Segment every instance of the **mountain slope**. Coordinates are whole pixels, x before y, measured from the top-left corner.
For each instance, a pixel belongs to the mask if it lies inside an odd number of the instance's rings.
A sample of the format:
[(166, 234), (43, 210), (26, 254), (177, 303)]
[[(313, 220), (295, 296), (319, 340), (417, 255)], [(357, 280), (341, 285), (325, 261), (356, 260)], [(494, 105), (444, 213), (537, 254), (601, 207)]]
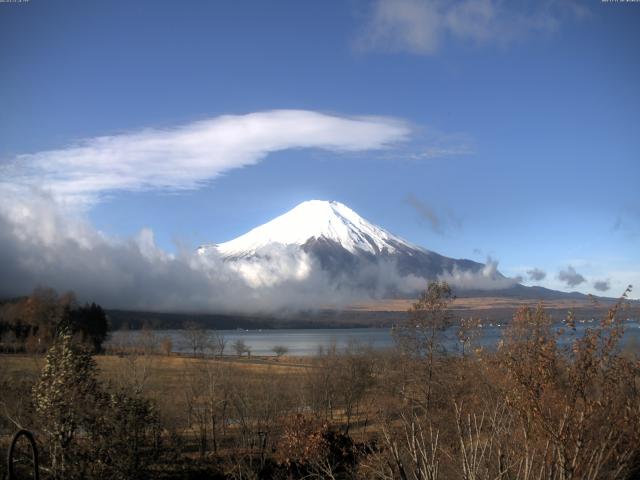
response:
[(242, 275), (251, 286), (277, 287), (288, 281), (302, 282), (308, 279), (311, 290), (320, 277), (332, 284), (336, 292), (345, 290), (365, 292), (376, 297), (414, 297), (416, 292), (424, 288), (428, 280), (440, 279), (448, 281), (459, 296), (496, 296), (536, 300), (549, 299), (587, 298), (578, 292), (567, 293), (534, 286), (524, 286), (515, 279), (506, 277), (497, 270), (497, 263), (489, 261), (485, 264), (466, 259), (449, 258), (411, 243), (368, 221), (343, 204), (333, 201), (310, 200), (302, 203), (284, 214), (228, 242), (200, 246), (198, 252), (201, 256), (214, 255)]
[[(238, 270), (255, 274), (255, 266), (281, 263), (283, 255), (293, 258), (302, 254), (308, 255), (339, 287), (361, 288), (381, 294), (411, 294), (422, 287), (427, 279), (434, 279), (457, 272), (469, 274), (482, 274), (487, 266), (470, 260), (449, 258), (415, 245), (366, 220), (340, 202), (312, 200), (300, 204), (288, 212), (264, 224), (233, 240), (224, 243), (201, 246), (198, 251), (202, 255), (215, 254), (238, 266)], [(490, 280), (502, 281), (506, 278), (495, 270), (488, 273)]]
[(292, 245), (302, 246), (312, 240), (334, 242), (350, 253), (391, 254), (403, 249), (418, 250), (422, 249), (365, 220), (352, 210), (343, 204), (333, 201), (310, 200), (302, 203), (286, 213), (264, 224), (233, 240), (217, 245), (217, 250), (225, 257), (241, 257), (253, 255), (262, 248), (271, 244)]

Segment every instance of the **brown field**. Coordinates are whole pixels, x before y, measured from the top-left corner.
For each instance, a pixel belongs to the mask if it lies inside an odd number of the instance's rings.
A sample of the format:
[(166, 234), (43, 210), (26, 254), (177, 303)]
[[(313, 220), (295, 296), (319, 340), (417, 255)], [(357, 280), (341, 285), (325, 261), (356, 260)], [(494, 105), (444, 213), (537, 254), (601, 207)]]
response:
[[(205, 359), (179, 355), (165, 355), (155, 354), (142, 356), (96, 355), (95, 359), (102, 379), (118, 383), (121, 377), (130, 377), (134, 369), (144, 369), (146, 393), (151, 397), (166, 396), (176, 399), (184, 388), (185, 373), (204, 366), (204, 364), (226, 366), (237, 375), (249, 378), (259, 376), (270, 375), (302, 374), (309, 366), (309, 358), (283, 357), (279, 359), (272, 357), (262, 357), (242, 358), (226, 357), (222, 359)], [(0, 354), (0, 368), (4, 376), (11, 378), (35, 378), (40, 374), (45, 360), (44, 355), (12, 354)]]
[[(456, 298), (451, 304), (451, 309), (459, 311), (470, 310), (476, 310), (481, 311), (495, 309), (508, 309), (513, 310), (525, 306), (535, 306), (539, 303), (543, 304), (545, 308), (550, 309), (579, 310), (596, 308), (605, 310), (613, 305), (616, 300), (599, 300), (598, 306), (590, 299), (558, 299), (539, 301), (529, 299), (525, 299), (498, 297), (472, 297), (468, 298)], [(372, 300), (365, 303), (355, 304), (348, 307), (349, 310), (371, 312), (404, 312), (408, 310), (415, 301), (415, 299), (381, 299), (379, 300)]]
[[(94, 448), (85, 431), (77, 434), (78, 460), (85, 455), (110, 455), (91, 478), (106, 478), (100, 472), (113, 472), (112, 478), (131, 478), (130, 470), (149, 478), (180, 479), (204, 478), (361, 479), (370, 480), (402, 478), (405, 467), (417, 472), (438, 468), (440, 475), (404, 477), (423, 480), (463, 478), (519, 478), (526, 463), (542, 473), (534, 478), (564, 480), (637, 478), (640, 473), (640, 364), (636, 349), (618, 351), (619, 323), (612, 313), (572, 346), (571, 355), (558, 347), (550, 313), (576, 309), (575, 303), (555, 302), (553, 310), (521, 310), (506, 328), (505, 342), (495, 353), (476, 348), (473, 321), (466, 326), (460, 341), (466, 345), (461, 356), (438, 355), (438, 330), (448, 317), (440, 307), (423, 309), (400, 326), (405, 335), (399, 348), (379, 352), (357, 344), (342, 352), (328, 350), (314, 357), (195, 357), (183, 355), (160, 355), (143, 341), (120, 354), (95, 355), (99, 390), (114, 396), (124, 391), (126, 401), (100, 411), (98, 426), (116, 433), (97, 437), (100, 443)], [(43, 355), (1, 354), (0, 363), (0, 425), (0, 449), (5, 449), (16, 427), (23, 425), (42, 439), (43, 459), (51, 454), (51, 436), (44, 428), (50, 418), (34, 410), (34, 393), (45, 359)], [(461, 299), (451, 306), (452, 311), (513, 311), (524, 303), (505, 299)], [(128, 454), (131, 442), (142, 442), (144, 456)], [(72, 400), (73, 409), (95, 416), (82, 400)], [(471, 464), (466, 459), (481, 449), (486, 455)], [(406, 304), (392, 301), (387, 308), (406, 308)], [(81, 376), (69, 376), (70, 391)]]

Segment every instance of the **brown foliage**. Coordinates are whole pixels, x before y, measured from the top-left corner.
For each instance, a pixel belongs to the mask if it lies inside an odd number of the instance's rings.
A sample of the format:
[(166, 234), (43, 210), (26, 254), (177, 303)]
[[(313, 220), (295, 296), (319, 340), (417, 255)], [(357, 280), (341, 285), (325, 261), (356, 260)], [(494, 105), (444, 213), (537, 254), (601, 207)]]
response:
[[(111, 358), (126, 379), (118, 388), (103, 384), (98, 404), (105, 416), (94, 422), (94, 442), (83, 444), (82, 456), (104, 459), (103, 470), (88, 468), (82, 472), (88, 479), (123, 471), (132, 476), (150, 468), (167, 471), (216, 472), (229, 478), (351, 478), (432, 480), (452, 478), (473, 479), (580, 479), (635, 478), (640, 460), (640, 367), (638, 357), (622, 350), (624, 296), (597, 325), (583, 331), (570, 313), (563, 324), (554, 323), (543, 305), (519, 308), (496, 351), (481, 351), (470, 348), (479, 331), (478, 321), (463, 321), (457, 333), (463, 355), (450, 355), (440, 348), (442, 330), (454, 322), (449, 310), (451, 293), (445, 283), (429, 287), (395, 331), (401, 348), (380, 352), (358, 344), (341, 351), (334, 347), (323, 350), (311, 360), (290, 366), (268, 360), (205, 355), (204, 333), (193, 332), (195, 356), (157, 356), (151, 331), (121, 359)], [(1, 406), (14, 421), (33, 422), (29, 406), (17, 404), (22, 388), (0, 369)], [(168, 446), (163, 457), (144, 456), (149, 463), (136, 465), (129, 442), (137, 438), (145, 445), (139, 452), (159, 452), (151, 443)], [(142, 394), (164, 399), (157, 410)], [(87, 427), (76, 429), (78, 439), (87, 438)], [(129, 440), (114, 444), (106, 439), (110, 435)], [(352, 436), (368, 446), (355, 445)]]

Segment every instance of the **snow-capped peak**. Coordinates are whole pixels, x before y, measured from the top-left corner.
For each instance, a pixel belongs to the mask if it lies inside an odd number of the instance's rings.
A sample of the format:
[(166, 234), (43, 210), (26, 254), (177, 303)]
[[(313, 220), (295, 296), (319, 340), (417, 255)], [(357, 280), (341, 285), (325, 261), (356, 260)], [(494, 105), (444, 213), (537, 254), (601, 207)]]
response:
[(284, 214), (264, 224), (233, 240), (217, 245), (201, 247), (200, 251), (203, 252), (210, 248), (216, 248), (224, 257), (233, 257), (253, 255), (260, 249), (271, 244), (292, 245), (303, 245), (311, 240), (329, 240), (337, 243), (350, 252), (362, 251), (374, 254), (383, 252), (394, 253), (398, 248), (407, 247), (413, 249), (420, 248), (367, 221), (342, 203), (331, 201), (311, 200), (303, 202)]

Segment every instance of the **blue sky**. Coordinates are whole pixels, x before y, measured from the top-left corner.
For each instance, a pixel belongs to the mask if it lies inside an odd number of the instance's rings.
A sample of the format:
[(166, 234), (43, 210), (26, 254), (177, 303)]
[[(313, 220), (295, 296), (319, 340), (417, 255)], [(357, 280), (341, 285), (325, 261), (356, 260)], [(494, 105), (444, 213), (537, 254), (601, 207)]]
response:
[[(640, 288), (640, 49), (640, 3), (617, 3), (553, 1), (513, 3), (496, 0), (434, 1), (265, 2), (61, 1), (30, 0), (26, 3), (0, 3), (0, 161), (7, 166), (5, 181), (47, 188), (64, 178), (79, 178), (95, 167), (102, 177), (106, 168), (91, 162), (78, 170), (68, 154), (81, 143), (102, 162), (99, 137), (116, 138), (108, 149), (121, 148), (128, 177), (70, 192), (72, 208), (106, 236), (127, 238), (146, 228), (153, 230), (157, 244), (166, 251), (230, 239), (310, 198), (341, 200), (368, 219), (409, 240), (448, 256), (499, 260), (502, 273), (524, 276), (527, 284), (617, 296), (629, 282)], [(215, 152), (231, 161), (177, 184), (172, 169), (154, 171), (164, 160), (161, 154), (129, 168), (130, 144), (155, 139), (181, 128), (192, 131), (198, 123), (276, 110), (309, 111), (319, 116), (300, 118), (331, 122), (329, 138), (287, 138), (274, 145), (251, 147), (248, 157), (236, 160), (237, 151), (257, 140), (239, 137), (237, 145)], [(258, 118), (262, 125), (280, 135), (283, 127), (270, 116)], [(547, 273), (539, 282), (529, 279), (526, 272), (536, 268)], [(350, 140), (355, 128), (364, 128), (361, 143)], [(178, 170), (193, 167), (173, 154)]]

